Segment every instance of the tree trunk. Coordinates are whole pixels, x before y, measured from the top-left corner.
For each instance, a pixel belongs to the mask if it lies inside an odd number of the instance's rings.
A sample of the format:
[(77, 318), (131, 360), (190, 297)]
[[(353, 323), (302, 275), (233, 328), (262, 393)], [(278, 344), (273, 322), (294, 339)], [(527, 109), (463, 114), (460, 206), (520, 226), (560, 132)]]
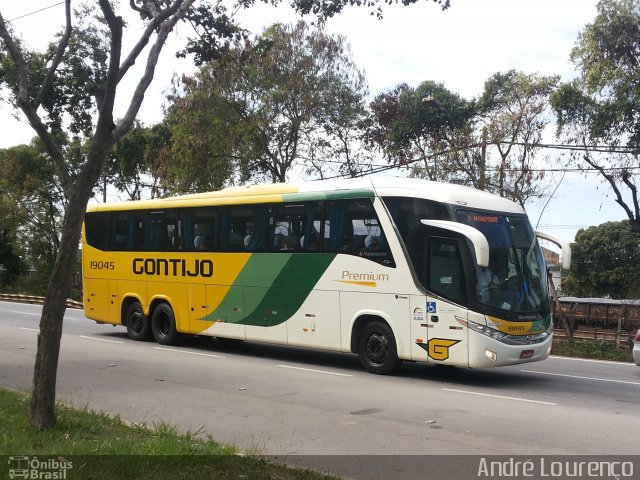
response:
[(89, 196), (78, 192), (69, 202), (62, 229), (61, 240), (47, 290), (41, 317), (33, 379), (33, 389), (28, 418), (29, 424), (33, 427), (40, 430), (50, 428), (55, 420), (55, 400), (57, 371), (64, 313), (66, 309), (66, 299), (72, 283), (73, 271), (77, 256), (80, 237), (81, 227)]

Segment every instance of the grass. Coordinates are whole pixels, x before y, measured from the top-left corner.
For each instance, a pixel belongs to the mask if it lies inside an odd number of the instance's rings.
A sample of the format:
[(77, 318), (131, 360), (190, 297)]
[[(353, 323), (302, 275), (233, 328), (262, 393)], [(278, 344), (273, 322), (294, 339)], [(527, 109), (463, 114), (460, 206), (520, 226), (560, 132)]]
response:
[(617, 346), (615, 341), (607, 340), (575, 340), (571, 343), (564, 339), (555, 341), (551, 353), (554, 355), (571, 357), (628, 362), (632, 362), (633, 358), (630, 350), (624, 349)]
[[(130, 425), (119, 418), (100, 413), (58, 405), (56, 409), (56, 425), (47, 431), (36, 431), (27, 425), (28, 396), (0, 387), (0, 456), (37, 456), (40, 461), (63, 458), (72, 462), (72, 468), (66, 472), (69, 479), (117, 479), (121, 478), (152, 479), (187, 479), (200, 478), (245, 480), (256, 479), (293, 480), (327, 480), (333, 478), (313, 471), (290, 468), (259, 457), (242, 455), (234, 448), (218, 444), (209, 437), (202, 438), (199, 432), (178, 433), (178, 427), (164, 423), (158, 424), (151, 428), (141, 425)], [(8, 461), (0, 461), (0, 478), (8, 478)]]

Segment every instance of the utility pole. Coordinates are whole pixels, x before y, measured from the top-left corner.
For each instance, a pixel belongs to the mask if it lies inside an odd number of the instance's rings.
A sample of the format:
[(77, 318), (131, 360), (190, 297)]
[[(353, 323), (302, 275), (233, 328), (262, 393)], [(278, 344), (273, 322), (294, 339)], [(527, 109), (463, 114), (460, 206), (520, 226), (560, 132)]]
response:
[(483, 128), (481, 150), (481, 155), (479, 167), (479, 175), (478, 188), (481, 190), (486, 190), (487, 186), (486, 171), (486, 161), (487, 139), (488, 134), (486, 125)]

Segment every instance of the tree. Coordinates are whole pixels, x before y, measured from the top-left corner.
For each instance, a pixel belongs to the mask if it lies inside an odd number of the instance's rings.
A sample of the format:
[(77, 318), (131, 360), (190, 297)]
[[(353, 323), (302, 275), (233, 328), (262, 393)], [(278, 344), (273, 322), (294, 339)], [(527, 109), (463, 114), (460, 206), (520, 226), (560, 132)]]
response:
[(618, 222), (610, 222), (578, 231), (575, 241), (571, 246), (572, 250), (572, 265), (568, 276), (563, 282), (563, 289), (567, 294), (582, 297), (608, 297), (616, 299), (627, 299), (640, 298), (640, 246), (637, 235), (633, 233), (627, 220)]
[(496, 154), (496, 160), (482, 158), (484, 165), (491, 164), (494, 168), (495, 174), (489, 174), (486, 189), (523, 205), (532, 198), (541, 198), (544, 194), (544, 187), (542, 183), (544, 171), (535, 168), (536, 155), (539, 151), (543, 131), (551, 122), (549, 107), (549, 98), (559, 80), (559, 76), (543, 76), (536, 74), (525, 74), (514, 70), (496, 73), (485, 82), (484, 91), (478, 103), (479, 112), (485, 129), (483, 143), (492, 147), (487, 151), (490, 157)]
[[(601, 0), (597, 5), (597, 16), (592, 24), (588, 24), (580, 34), (570, 58), (578, 70), (578, 78), (559, 87), (552, 97), (552, 104), (558, 118), (558, 136), (582, 148), (573, 161), (579, 166), (595, 169), (614, 192), (615, 200), (624, 210), (633, 231), (640, 232), (640, 203), (638, 197), (638, 183), (640, 172), (640, 50), (640, 0)], [(604, 142), (608, 147), (593, 148)]]
[(5, 232), (5, 239), (11, 238), (15, 239), (12, 250), (22, 256), (23, 260), (36, 269), (36, 290), (44, 290), (54, 263), (59, 243), (59, 234), (62, 222), (62, 213), (65, 207), (65, 201), (56, 178), (53, 167), (45, 158), (37, 138), (31, 145), (21, 145), (0, 151), (0, 195), (3, 199), (0, 208), (0, 231)]
[(433, 180), (456, 182), (492, 192), (523, 204), (530, 199), (543, 195), (541, 171), (534, 168), (535, 155), (539, 150), (542, 132), (550, 121), (548, 114), (548, 97), (559, 78), (525, 74), (513, 71), (497, 73), (486, 81), (483, 95), (477, 100), (468, 100), (449, 90), (441, 83), (426, 80), (415, 89), (403, 83), (390, 91), (378, 95), (371, 104), (373, 124), (369, 134), (370, 141), (381, 150), (391, 164), (399, 166), (410, 165), (414, 175)]
[[(144, 93), (152, 80), (157, 59), (169, 33), (178, 21), (185, 16), (194, 0), (177, 1), (170, 4), (148, 1), (130, 2), (147, 25), (128, 57), (122, 57), (123, 18), (116, 14), (108, 0), (99, 0), (99, 15), (91, 11), (78, 14), (78, 25), (72, 26), (71, 0), (65, 0), (66, 26), (57, 43), (44, 53), (26, 51), (0, 15), (0, 35), (4, 48), (1, 52), (0, 80), (11, 92), (13, 104), (22, 111), (41, 141), (53, 165), (67, 203), (60, 235), (60, 242), (43, 306), (34, 372), (33, 392), (29, 413), (29, 423), (36, 428), (48, 428), (54, 423), (55, 389), (61, 332), (66, 298), (70, 288), (84, 212), (108, 153), (113, 146), (132, 126), (143, 99)], [(113, 116), (116, 88), (153, 36), (155, 40), (149, 49), (145, 70), (138, 82), (129, 107), (123, 118), (117, 121)], [(78, 169), (73, 169), (59, 136), (65, 129), (76, 135), (84, 135), (90, 142), (90, 147)], [(84, 21), (94, 16), (100, 16), (100, 24)]]
[(202, 67), (195, 78), (183, 78), (184, 93), (172, 96), (174, 175), (170, 182), (179, 188), (208, 189), (220, 187), (238, 171), (240, 180), (265, 177), (273, 182), (285, 182), (291, 169), (302, 160), (316, 165), (343, 157), (345, 162), (354, 165), (350, 146), (354, 129), (364, 116), (364, 99), (366, 87), (363, 75), (354, 67), (344, 37), (329, 35), (318, 29), (311, 29), (303, 20), (293, 25), (275, 24), (253, 40), (237, 41), (226, 54)]
[[(198, 28), (199, 40), (187, 47), (197, 55), (223, 51), (229, 40), (242, 34), (220, 1), (212, 6), (204, 2), (194, 5), (196, 0), (130, 0), (129, 5), (143, 23), (142, 30), (130, 53), (123, 57), (122, 44), (125, 22), (115, 11), (109, 0), (99, 0), (97, 6), (85, 7), (75, 14), (76, 25), (72, 24), (71, 0), (65, 0), (65, 28), (46, 52), (28, 51), (0, 13), (0, 86), (8, 89), (12, 105), (22, 111), (39, 138), (54, 168), (66, 202), (59, 244), (42, 311), (34, 371), (33, 392), (29, 412), (29, 424), (41, 430), (54, 424), (55, 392), (60, 343), (66, 296), (72, 282), (73, 267), (87, 203), (100, 176), (106, 159), (113, 146), (132, 128), (146, 91), (153, 78), (157, 61), (169, 34), (178, 22), (185, 19)], [(114, 118), (113, 111), (118, 87), (147, 46), (145, 69), (138, 79), (127, 110), (121, 119)], [(297, 0), (294, 4), (297, 11), (304, 13), (312, 12), (327, 19), (347, 5), (361, 5), (360, 0), (340, 0), (328, 3), (317, 0)], [(61, 137), (80, 137), (86, 139), (87, 151), (76, 164)], [(433, 0), (445, 9), (449, 6), (449, 0)], [(379, 6), (379, 0), (366, 3), (371, 8)], [(251, 6), (253, 2), (238, 2), (238, 6)]]
[(370, 143), (378, 148), (385, 156), (390, 164), (397, 166), (413, 165), (415, 175), (431, 180), (446, 181), (455, 178), (458, 171), (455, 152), (467, 148), (465, 133), (469, 128), (476, 114), (474, 102), (466, 100), (459, 95), (447, 89), (443, 84), (432, 81), (425, 81), (415, 89), (406, 84), (400, 84), (391, 90), (377, 95), (370, 105), (373, 119), (368, 136)]
[[(115, 187), (118, 192), (125, 193), (128, 200), (141, 200), (144, 191), (150, 198), (157, 198), (163, 190), (159, 183), (161, 174), (170, 159), (171, 141), (171, 130), (169, 125), (163, 122), (151, 127), (145, 127), (136, 122), (133, 128), (115, 145), (106, 162), (103, 177), (103, 185), (109, 184)], [(103, 186), (103, 193), (107, 195)]]

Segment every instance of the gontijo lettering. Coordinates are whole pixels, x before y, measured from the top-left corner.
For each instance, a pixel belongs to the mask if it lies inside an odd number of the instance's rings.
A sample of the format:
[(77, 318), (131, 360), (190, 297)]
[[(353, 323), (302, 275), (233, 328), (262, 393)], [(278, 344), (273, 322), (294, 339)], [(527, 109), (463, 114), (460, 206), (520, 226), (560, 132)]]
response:
[(214, 268), (213, 261), (208, 259), (202, 260), (196, 259), (188, 261), (185, 259), (133, 258), (132, 268), (134, 275), (152, 275), (182, 277), (206, 277), (208, 278), (213, 276)]

